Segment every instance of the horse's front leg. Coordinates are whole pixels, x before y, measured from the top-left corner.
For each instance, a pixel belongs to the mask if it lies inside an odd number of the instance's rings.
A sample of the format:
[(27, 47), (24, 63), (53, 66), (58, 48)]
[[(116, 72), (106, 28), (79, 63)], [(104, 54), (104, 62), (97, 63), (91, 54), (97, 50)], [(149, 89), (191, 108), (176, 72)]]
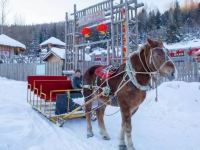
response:
[(106, 130), (104, 122), (104, 114), (106, 106), (102, 106), (102, 107), (96, 110), (98, 123), (100, 131), (100, 133), (102, 136), (104, 140), (110, 140), (110, 138)]
[(135, 150), (134, 145), (132, 141), (132, 136), (131, 134), (132, 130), (131, 119), (131, 115), (130, 111), (126, 109), (126, 111), (125, 109), (122, 113), (122, 122), (123, 126), (122, 128), (124, 129), (124, 133), (126, 138), (126, 142), (127, 150)]
[(125, 141), (125, 134), (124, 130), (123, 123), (122, 124), (120, 133), (119, 142), (119, 149), (122, 150), (126, 150), (127, 149)]

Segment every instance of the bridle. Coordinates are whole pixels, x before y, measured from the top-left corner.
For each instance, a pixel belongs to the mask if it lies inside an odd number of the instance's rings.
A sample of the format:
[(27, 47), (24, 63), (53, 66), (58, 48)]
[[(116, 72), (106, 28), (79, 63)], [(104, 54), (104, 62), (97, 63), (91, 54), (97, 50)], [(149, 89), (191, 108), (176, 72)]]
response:
[[(161, 48), (160, 47), (156, 47), (151, 50), (150, 56), (147, 56), (144, 50), (144, 60), (146, 64), (146, 67), (145, 65), (141, 58), (141, 50), (139, 53), (139, 58), (142, 65), (145, 71), (146, 72), (140, 72), (136, 71), (131, 63), (131, 59), (133, 55), (137, 53), (138, 52), (134, 52), (129, 55), (126, 61), (126, 65), (125, 70), (109, 78), (110, 79), (111, 79), (118, 76), (122, 74), (124, 74), (122, 79), (118, 86), (116, 91), (115, 91), (113, 96), (116, 97), (119, 91), (121, 91), (122, 88), (131, 81), (135, 86), (137, 88), (142, 91), (146, 91), (151, 89), (151, 88), (150, 84), (146, 85), (142, 85), (137, 81), (136, 76), (138, 74), (144, 74), (148, 75), (152, 78), (153, 75), (158, 75), (160, 74), (160, 70), (165, 66), (167, 62), (173, 62), (169, 56), (168, 57), (167, 49), (164, 48), (165, 59), (161, 66), (156, 66), (154, 57), (153, 53), (157, 48)], [(100, 89), (102, 90), (101, 94), (108, 97), (110, 93), (110, 87), (108, 83), (108, 79), (106, 80), (98, 86), (97, 85), (94, 92), (93, 90), (93, 93), (86, 97), (84, 98), (87, 98), (95, 94)], [(97, 108), (97, 109), (102, 107), (103, 106), (109, 104), (107, 103), (112, 101), (110, 100), (109, 100), (105, 103), (104, 103)], [(158, 96), (157, 85), (156, 83), (156, 101), (158, 100)], [(84, 88), (87, 88), (91, 90), (91, 89), (90, 85), (85, 85)], [(104, 87), (101, 86), (105, 83), (106, 83), (106, 86)], [(153, 64), (152, 65), (154, 69), (153, 70), (151, 66), (149, 65)], [(129, 79), (126, 78), (128, 77)], [(93, 101), (92, 99), (91, 102)], [(94, 111), (93, 109), (92, 111)], [(116, 111), (118, 112), (120, 111)], [(115, 113), (112, 114), (115, 114), (116, 112)]]
[[(136, 74), (146, 74), (150, 76), (151, 78), (154, 75), (160, 75), (160, 71), (168, 62), (172, 62), (170, 58), (167, 53), (167, 51), (164, 47), (163, 53), (164, 51), (165, 58), (164, 62), (158, 67), (155, 63), (155, 59), (153, 53), (157, 48), (162, 49), (159, 47), (154, 47), (156, 48), (152, 48), (150, 52), (150, 56), (147, 56), (144, 49), (144, 63), (141, 57), (141, 52), (143, 51), (140, 51), (138, 55), (139, 55), (140, 63), (141, 63), (143, 68), (144, 68), (145, 72), (139, 72), (135, 70), (133, 65), (131, 63), (131, 59), (133, 55), (137, 53), (138, 52), (134, 52), (129, 55), (127, 60), (126, 61), (126, 72), (131, 82), (139, 89), (143, 91), (146, 91), (150, 89), (151, 88), (149, 84), (147, 85), (142, 85), (139, 83), (138, 82), (136, 78)], [(145, 65), (146, 63), (146, 67)]]
[[(150, 54), (149, 59), (145, 53), (144, 51), (144, 55), (145, 59), (146, 67), (145, 67), (144, 63), (141, 58), (141, 50), (139, 53), (139, 58), (142, 65), (145, 71), (146, 72), (140, 72), (136, 71), (131, 63), (131, 59), (133, 55), (137, 53), (137, 51), (131, 53), (128, 57), (126, 61), (126, 65), (125, 70), (109, 78), (110, 79), (111, 79), (118, 76), (122, 74), (124, 74), (122, 79), (118, 86), (116, 91), (114, 92), (114, 96), (116, 96), (119, 91), (128, 83), (131, 81), (137, 88), (143, 91), (146, 91), (151, 89), (151, 87), (148, 83), (148, 85), (142, 85), (137, 81), (136, 76), (138, 74), (143, 74), (150, 75), (151, 78), (154, 75), (158, 75), (160, 74), (160, 70), (164, 67), (167, 62), (172, 62), (166, 51), (164, 51), (165, 55), (165, 60), (162, 65), (158, 68), (155, 64), (154, 56), (153, 55), (153, 51), (157, 49), (155, 48), (159, 48), (161, 47), (156, 47), (152, 49)], [(96, 92), (94, 92), (90, 95), (86, 97), (89, 97), (94, 94), (101, 88), (104, 94), (104, 90), (108, 90), (109, 92), (105, 92), (107, 93), (106, 95), (108, 96), (110, 92), (111, 91), (107, 89), (110, 89), (108, 82), (108, 79), (106, 80), (98, 86), (96, 86)], [(90, 89), (90, 85), (84, 85), (84, 88), (86, 88)], [(148, 64), (151, 64), (151, 62), (155, 70), (152, 69)], [(106, 83), (106, 86), (104, 87), (101, 86), (105, 83)], [(128, 77), (129, 79), (126, 78)], [(149, 63), (148, 62), (149, 60)]]

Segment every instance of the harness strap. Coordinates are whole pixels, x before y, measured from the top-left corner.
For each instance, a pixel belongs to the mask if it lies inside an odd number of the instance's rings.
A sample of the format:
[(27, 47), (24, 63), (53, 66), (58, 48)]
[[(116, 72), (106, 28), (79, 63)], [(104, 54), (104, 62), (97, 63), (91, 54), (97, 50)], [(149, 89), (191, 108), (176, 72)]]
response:
[(137, 78), (136, 80), (136, 75), (137, 71), (136, 73), (130, 63), (132, 61), (130, 60), (132, 55), (131, 56), (130, 54), (129, 59), (127, 59), (126, 64), (126, 71), (128, 76), (130, 80), (136, 87), (137, 88), (143, 91), (145, 91), (150, 90), (150, 86), (148, 85), (144, 86), (138, 83)]

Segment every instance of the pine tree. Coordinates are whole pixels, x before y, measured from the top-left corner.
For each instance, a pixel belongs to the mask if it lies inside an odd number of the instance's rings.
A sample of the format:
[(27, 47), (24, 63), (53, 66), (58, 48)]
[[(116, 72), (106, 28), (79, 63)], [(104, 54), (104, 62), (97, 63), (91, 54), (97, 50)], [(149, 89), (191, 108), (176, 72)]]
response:
[(139, 20), (138, 24), (138, 28), (139, 32), (146, 32), (147, 30), (147, 22), (148, 18), (147, 17), (147, 13), (145, 9), (141, 9), (143, 10), (138, 14), (138, 20)]
[(156, 27), (156, 16), (154, 11), (155, 10), (151, 11), (150, 10), (147, 24), (148, 31), (154, 30)]
[(180, 6), (178, 1), (175, 2), (175, 7), (173, 13), (173, 21), (175, 25), (176, 23), (177, 28), (180, 28), (182, 20), (182, 16)]
[(155, 21), (156, 29), (160, 29), (161, 27), (161, 14), (159, 10), (157, 10), (155, 18)]
[(138, 20), (139, 20), (138, 24), (139, 38), (142, 42), (143, 41), (147, 38), (147, 33), (146, 35), (147, 31), (147, 27), (148, 15), (145, 9), (143, 7), (142, 11), (138, 14)]
[(178, 1), (177, 2), (176, 0), (175, 7), (170, 9), (169, 14), (169, 19), (166, 32), (167, 32), (166, 39), (167, 43), (172, 43), (181, 41), (182, 38), (180, 33), (181, 21), (181, 12), (180, 7)]

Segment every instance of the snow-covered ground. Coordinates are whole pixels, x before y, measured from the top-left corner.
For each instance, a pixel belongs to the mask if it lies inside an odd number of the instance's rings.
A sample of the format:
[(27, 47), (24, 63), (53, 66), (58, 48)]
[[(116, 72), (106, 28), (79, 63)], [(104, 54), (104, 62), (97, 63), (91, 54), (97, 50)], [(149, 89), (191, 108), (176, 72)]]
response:
[(169, 49), (170, 50), (185, 49), (196, 48), (200, 48), (200, 39), (192, 39), (194, 40), (182, 41), (177, 43), (169, 44), (164, 43), (165, 47)]
[[(92, 122), (95, 135), (93, 138), (86, 139), (85, 119), (80, 119), (70, 120), (61, 128), (53, 124), (32, 109), (30, 105), (26, 103), (26, 82), (21, 82), (0, 78), (0, 150), (118, 150), (118, 136), (120, 128), (120, 112), (112, 116), (105, 116), (105, 122), (109, 133), (111, 137), (111, 141), (104, 141), (100, 135), (97, 126), (97, 122)], [(141, 106), (138, 112), (134, 115), (132, 120), (133, 126), (133, 140), (137, 150), (200, 150), (200, 103), (200, 83), (170, 82), (166, 82), (159, 86), (158, 92), (159, 94), (159, 101), (155, 103), (155, 91), (153, 90), (149, 92), (145, 101)], [(106, 111), (107, 115), (117, 111), (119, 108), (108, 107)]]

